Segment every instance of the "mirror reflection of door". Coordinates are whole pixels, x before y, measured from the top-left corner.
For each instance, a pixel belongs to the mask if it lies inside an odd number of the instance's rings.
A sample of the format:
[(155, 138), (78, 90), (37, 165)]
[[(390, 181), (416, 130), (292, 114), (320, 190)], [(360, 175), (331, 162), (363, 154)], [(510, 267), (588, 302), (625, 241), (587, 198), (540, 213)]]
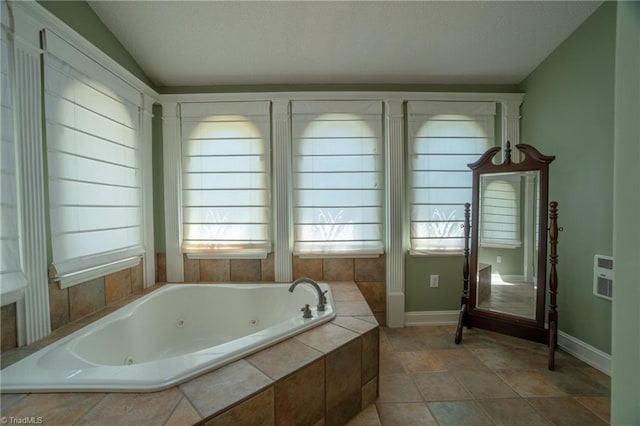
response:
[(481, 174), (480, 181), (478, 240), (478, 259), (476, 283), (476, 308), (535, 320), (536, 308), (536, 283), (539, 212), (537, 208), (539, 197), (539, 172), (535, 171)]

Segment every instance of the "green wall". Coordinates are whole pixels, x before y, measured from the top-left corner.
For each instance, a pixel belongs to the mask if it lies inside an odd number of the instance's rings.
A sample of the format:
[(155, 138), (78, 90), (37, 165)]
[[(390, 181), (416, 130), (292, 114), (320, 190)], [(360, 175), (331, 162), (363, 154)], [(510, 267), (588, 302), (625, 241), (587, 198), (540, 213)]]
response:
[(38, 3), (54, 15), (72, 28), (82, 36), (152, 88), (155, 86), (134, 59), (126, 50), (119, 41), (113, 34), (103, 23), (85, 1), (51, 1), (37, 0)]
[[(462, 278), (463, 256), (412, 256), (406, 253), (405, 258), (405, 308), (406, 312), (425, 311), (437, 311), (458, 310), (460, 306), (460, 299), (463, 287)], [(433, 288), (429, 287), (429, 282), (431, 274), (439, 276), (439, 287)]]
[(164, 199), (164, 182), (163, 159), (163, 140), (162, 117), (162, 106), (158, 104), (153, 105), (152, 132), (152, 155), (153, 189), (154, 237), (155, 253), (166, 253), (166, 248), (165, 220)]
[(624, 2), (618, 4), (616, 57), (614, 163), (614, 233), (615, 279), (613, 310), (612, 354), (613, 355), (611, 425), (640, 425), (640, 375), (637, 370), (640, 363), (640, 311), (637, 306), (640, 299), (640, 224), (638, 220), (640, 216), (640, 137), (640, 3)]
[(559, 202), (559, 223), (565, 230), (559, 234), (558, 294), (559, 329), (607, 353), (611, 353), (611, 302), (593, 295), (592, 288), (593, 258), (595, 254), (612, 255), (613, 207), (613, 158), (616, 3), (606, 2), (528, 76), (521, 85), (526, 94), (522, 109), (522, 142), (535, 146), (544, 154), (557, 156), (550, 168), (550, 199)]

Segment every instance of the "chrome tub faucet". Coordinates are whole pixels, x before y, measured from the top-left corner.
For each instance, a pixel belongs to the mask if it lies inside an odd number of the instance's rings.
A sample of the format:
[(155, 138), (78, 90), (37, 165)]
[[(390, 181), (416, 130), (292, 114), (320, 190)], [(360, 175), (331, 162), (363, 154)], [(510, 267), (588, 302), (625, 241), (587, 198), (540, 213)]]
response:
[(310, 284), (314, 287), (318, 294), (318, 300), (317, 311), (325, 311), (325, 306), (327, 302), (325, 295), (327, 291), (323, 292), (320, 288), (317, 282), (309, 278), (304, 277), (297, 279), (293, 282), (289, 288), (289, 292), (293, 292), (296, 286), (301, 283), (305, 283)]

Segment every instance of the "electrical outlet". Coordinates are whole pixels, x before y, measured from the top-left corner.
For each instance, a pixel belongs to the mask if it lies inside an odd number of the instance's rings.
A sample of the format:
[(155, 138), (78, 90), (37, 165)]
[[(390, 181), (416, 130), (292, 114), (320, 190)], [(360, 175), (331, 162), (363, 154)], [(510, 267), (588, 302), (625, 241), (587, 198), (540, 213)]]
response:
[(439, 285), (439, 275), (430, 275), (430, 287), (438, 287)]

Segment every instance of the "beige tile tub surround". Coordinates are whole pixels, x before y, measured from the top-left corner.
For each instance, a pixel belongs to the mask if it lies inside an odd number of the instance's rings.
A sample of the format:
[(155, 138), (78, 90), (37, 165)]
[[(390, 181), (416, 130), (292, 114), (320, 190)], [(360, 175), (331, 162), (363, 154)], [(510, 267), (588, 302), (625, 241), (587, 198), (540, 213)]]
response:
[(17, 320), (16, 322), (17, 308), (16, 303), (12, 303), (2, 307), (1, 312), (0, 324), (1, 328), (1, 351), (4, 352), (13, 349), (17, 347)]
[[(102, 310), (106, 307), (115, 306), (133, 296), (143, 293), (143, 266), (141, 261), (139, 265), (61, 290), (57, 283), (53, 282), (48, 285), (50, 316), (52, 331)], [(17, 347), (16, 330), (16, 311), (15, 304), (2, 307), (1, 352), (5, 352)]]
[[(293, 256), (293, 279), (306, 277), (319, 281), (332, 282), (344, 281), (355, 282), (377, 320), (379, 324), (384, 325), (386, 320), (385, 255), (372, 258), (302, 258), (298, 256)], [(195, 283), (204, 282), (208, 283), (223, 282), (275, 282), (274, 255), (270, 253), (265, 259), (189, 259), (187, 255), (183, 255), (184, 275), (185, 282)], [(156, 282), (166, 282), (166, 255), (160, 252), (156, 257)]]
[[(152, 393), (81, 393), (1, 394), (2, 416), (12, 417), (41, 416), (45, 424), (145, 425), (237, 425), (344, 424), (376, 400), (378, 393), (379, 327), (363, 296), (353, 282), (330, 282), (338, 316), (332, 321), (293, 337), (250, 356), (166, 390)], [(21, 358), (43, 346), (42, 344), (31, 350), (15, 350), (14, 359)], [(78, 329), (81, 325), (73, 324), (72, 331)], [(64, 337), (61, 329), (56, 338)]]

